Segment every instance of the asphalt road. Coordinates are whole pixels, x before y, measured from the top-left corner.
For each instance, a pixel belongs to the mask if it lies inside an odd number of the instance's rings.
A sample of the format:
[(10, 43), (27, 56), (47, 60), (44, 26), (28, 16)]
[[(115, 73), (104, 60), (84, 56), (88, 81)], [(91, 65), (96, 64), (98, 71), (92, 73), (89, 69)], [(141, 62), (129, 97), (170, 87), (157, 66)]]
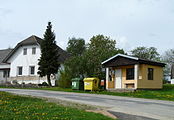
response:
[(82, 93), (62, 92), (57, 91), (37, 90), (17, 89), (12, 89), (0, 88), (0, 91), (4, 91), (21, 95), (27, 95), (39, 97), (53, 98), (56, 99), (65, 100), (73, 102), (98, 106), (106, 107), (108, 111), (119, 117), (120, 119), (125, 120), (152, 120), (156, 119), (165, 120), (174, 120), (174, 102), (170, 101), (152, 100), (148, 99), (134, 98), (126, 97), (112, 96), (106, 95), (86, 94)]

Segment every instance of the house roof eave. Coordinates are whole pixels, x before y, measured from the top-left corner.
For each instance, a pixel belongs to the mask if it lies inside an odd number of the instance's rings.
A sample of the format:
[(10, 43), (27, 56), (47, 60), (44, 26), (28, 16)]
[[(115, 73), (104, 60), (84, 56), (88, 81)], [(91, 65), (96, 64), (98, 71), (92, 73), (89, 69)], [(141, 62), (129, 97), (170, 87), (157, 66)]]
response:
[(138, 59), (137, 57), (134, 57), (122, 54), (115, 54), (117, 55), (113, 56), (106, 60), (102, 62), (102, 65), (117, 57), (119, 56), (131, 59), (135, 60), (139, 60)]

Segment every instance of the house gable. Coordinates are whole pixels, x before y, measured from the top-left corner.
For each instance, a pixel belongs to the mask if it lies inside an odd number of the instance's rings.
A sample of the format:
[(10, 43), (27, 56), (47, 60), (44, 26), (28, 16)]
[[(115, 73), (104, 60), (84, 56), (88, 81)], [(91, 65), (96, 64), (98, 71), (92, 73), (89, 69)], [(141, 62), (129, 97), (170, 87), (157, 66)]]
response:
[(120, 66), (133, 65), (138, 63), (138, 61), (134, 59), (126, 58), (121, 56), (117, 56), (119, 57), (116, 57), (109, 61), (103, 64), (104, 67), (115, 67)]
[(108, 59), (103, 62), (102, 61), (102, 66), (105, 67), (111, 67), (124, 66), (129, 65), (142, 64), (146, 64), (151, 65), (164, 67), (166, 65), (163, 63), (154, 61), (142, 59), (140, 58), (130, 56), (121, 54), (118, 54)]
[(33, 35), (31, 36), (17, 44), (15, 48), (6, 56), (2, 62), (4, 63), (8, 63), (8, 61), (15, 53), (20, 47), (24, 46), (33, 45), (38, 45), (36, 46), (40, 45), (40, 43), (42, 39), (36, 36)]
[[(13, 56), (15, 53), (20, 47), (34, 45), (39, 46), (40, 49), (40, 44), (41, 44), (43, 39), (40, 38), (34, 35), (33, 35), (31, 36), (17, 44), (15, 48), (4, 58), (2, 62), (4, 63), (8, 63), (8, 61), (12, 56), (13, 58)], [(70, 55), (69, 53), (68, 53), (58, 46), (57, 46), (59, 57), (57, 61), (60, 61), (58, 62), (62, 63), (71, 56)]]

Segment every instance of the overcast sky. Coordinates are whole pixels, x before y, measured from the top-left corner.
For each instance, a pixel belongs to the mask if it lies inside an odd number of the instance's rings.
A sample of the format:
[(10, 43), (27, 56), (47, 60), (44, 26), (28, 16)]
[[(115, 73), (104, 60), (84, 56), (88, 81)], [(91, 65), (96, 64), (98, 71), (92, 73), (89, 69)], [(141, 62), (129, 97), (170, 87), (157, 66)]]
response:
[(54, 32), (55, 30), (57, 44), (64, 49), (66, 48), (69, 36), (70, 37), (84, 38), (88, 43), (90, 38), (94, 35), (101, 34), (108, 36), (117, 41), (117, 47), (125, 49), (127, 51), (139, 46), (144, 46), (148, 47), (153, 46), (157, 48), (160, 53), (162, 53), (166, 50), (174, 47), (174, 0), (0, 0), (0, 49), (4, 49), (9, 47), (15, 47), (16, 44), (26, 38), (32, 35), (36, 35), (42, 38), (48, 21), (52, 21)]

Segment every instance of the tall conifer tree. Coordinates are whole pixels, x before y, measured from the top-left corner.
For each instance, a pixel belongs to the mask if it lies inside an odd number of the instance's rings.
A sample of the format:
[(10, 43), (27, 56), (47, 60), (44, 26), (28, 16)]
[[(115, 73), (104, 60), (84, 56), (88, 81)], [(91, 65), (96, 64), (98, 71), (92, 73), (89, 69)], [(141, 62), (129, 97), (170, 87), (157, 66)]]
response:
[(47, 76), (47, 80), (50, 87), (51, 85), (51, 81), (50, 77), (52, 73), (54, 75), (56, 72), (57, 74), (58, 69), (60, 66), (58, 59), (59, 57), (58, 51), (59, 52), (57, 45), (56, 46), (55, 36), (54, 32), (52, 30), (52, 26), (51, 22), (48, 22), (48, 24), (47, 28), (45, 32), (43, 41), (41, 43), (41, 57), (40, 57), (38, 65), (39, 65), (38, 71), (38, 75), (39, 73), (40, 77)]

